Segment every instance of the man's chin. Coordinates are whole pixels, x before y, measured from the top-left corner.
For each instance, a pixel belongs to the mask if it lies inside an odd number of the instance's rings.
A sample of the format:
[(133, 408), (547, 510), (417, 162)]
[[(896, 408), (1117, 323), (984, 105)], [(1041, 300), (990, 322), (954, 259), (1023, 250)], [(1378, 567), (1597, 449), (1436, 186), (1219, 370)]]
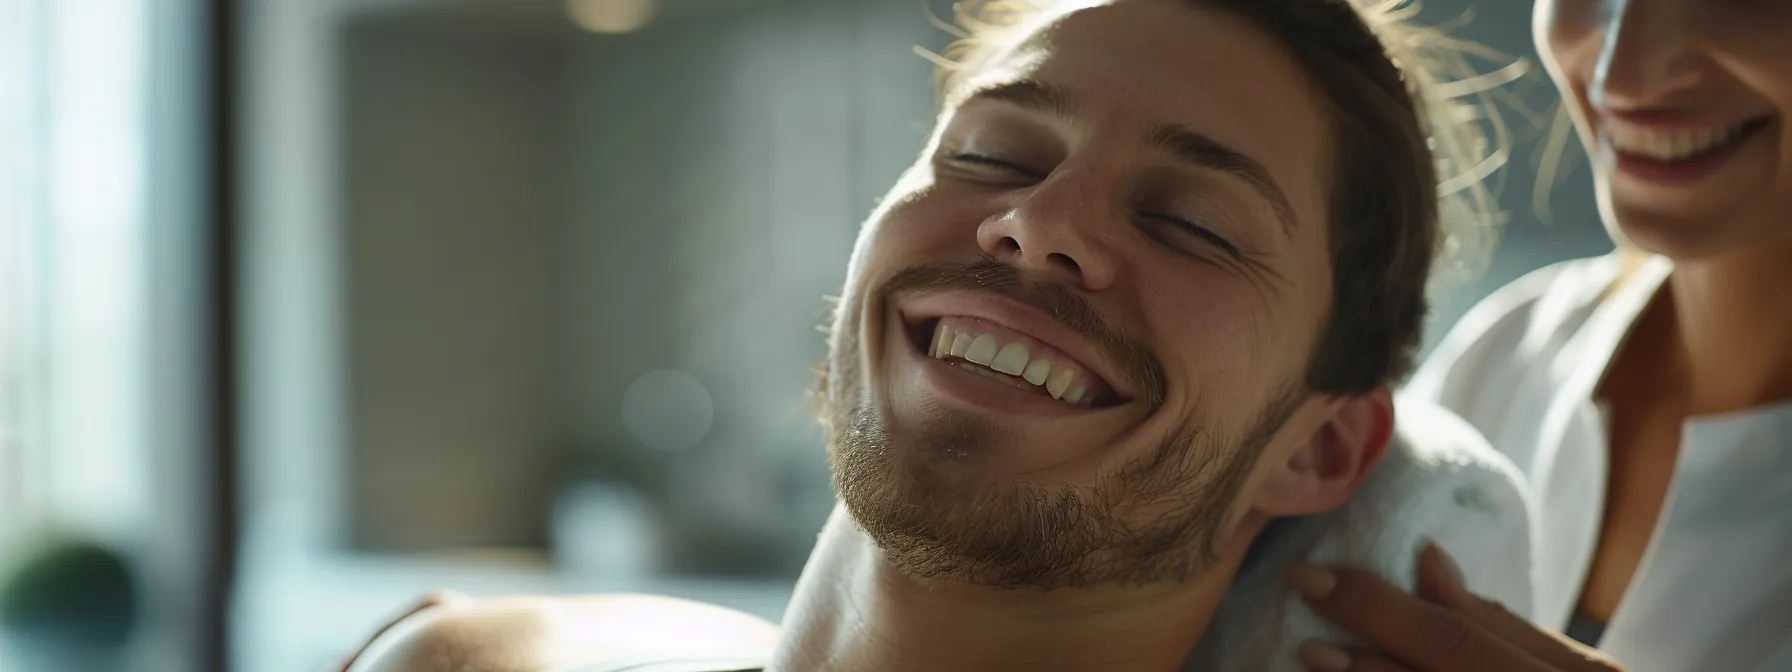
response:
[(980, 429), (975, 423), (931, 422), (926, 437), (893, 432), (880, 416), (860, 410), (835, 431), (831, 447), (833, 478), (837, 492), (855, 522), (900, 570), (914, 576), (1007, 587), (1075, 583), (1091, 553), (1100, 546), (1092, 517), (1075, 491), (1023, 484), (976, 468)]
[(999, 588), (1063, 587), (1087, 584), (1088, 563), (1102, 544), (1074, 492), (1042, 493), (1011, 483), (993, 483), (979, 492), (966, 488), (938, 488), (899, 476), (880, 478), (889, 487), (842, 490), (842, 500), (853, 520), (897, 569), (908, 575)]
[(830, 452), (835, 489), (854, 521), (898, 569), (910, 575), (999, 588), (1071, 588), (1102, 584), (1137, 584), (1188, 580), (1214, 563), (1215, 537), (1257, 454), (1256, 446), (1229, 453), (1193, 440), (1204, 433), (1168, 437), (1150, 453), (1097, 479), (1093, 487), (1023, 483), (989, 464), (994, 447), (1016, 439), (975, 414), (938, 409), (895, 423), (879, 404), (862, 404), (851, 412), (831, 416)]

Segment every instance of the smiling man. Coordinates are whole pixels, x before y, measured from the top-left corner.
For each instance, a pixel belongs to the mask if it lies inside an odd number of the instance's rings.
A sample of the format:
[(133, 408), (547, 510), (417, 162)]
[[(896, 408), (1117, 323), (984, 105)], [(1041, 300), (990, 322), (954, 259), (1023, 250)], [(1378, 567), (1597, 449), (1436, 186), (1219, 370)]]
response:
[(1272, 519), (1331, 510), (1346, 501), (1386, 447), (1394, 419), (1387, 384), (1402, 373), (1419, 332), (1436, 219), (1435, 182), (1419, 116), (1398, 74), (1348, 3), (1124, 0), (1047, 13), (987, 42), (968, 67), (949, 77), (937, 134), (860, 234), (833, 329), (820, 415), (831, 431), (835, 486), (848, 515), (834, 517), (810, 560), (786, 623), (779, 669), (1173, 669), (1194, 645), (1255, 535)]
[[(842, 507), (823, 530), (779, 632), (707, 609), (654, 600), (465, 602), (413, 621), (379, 654), (381, 669), (444, 669), (421, 661), (477, 655), (496, 662), (453, 669), (537, 669), (615, 661), (644, 653), (640, 622), (668, 623), (684, 654), (749, 653), (776, 670), (1174, 670), (1183, 665), (1259, 533), (1273, 520), (1333, 510), (1349, 499), (1387, 447), (1395, 417), (1388, 387), (1407, 372), (1425, 314), (1425, 286), (1439, 236), (1437, 177), (1424, 108), (1359, 11), (1343, 0), (1112, 0), (1064, 3), (982, 31), (954, 52), (965, 64), (942, 77), (942, 114), (926, 148), (861, 230), (835, 317), (817, 399)], [(495, 637), (494, 623), (524, 624)]]

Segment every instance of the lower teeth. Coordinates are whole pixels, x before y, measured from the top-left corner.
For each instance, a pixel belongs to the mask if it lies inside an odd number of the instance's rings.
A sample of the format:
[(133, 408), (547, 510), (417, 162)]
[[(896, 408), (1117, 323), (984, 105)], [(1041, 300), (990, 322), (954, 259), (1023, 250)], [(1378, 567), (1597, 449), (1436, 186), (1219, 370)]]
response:
[[(942, 357), (951, 366), (1009, 386), (1047, 396), (1051, 396), (1044, 387), (1033, 384), (1023, 378), (999, 372), (971, 361), (954, 357)], [(1086, 395), (1074, 402), (1066, 398), (1052, 397), (1073, 406), (1092, 407), (1094, 402), (1092, 395)]]
[(958, 366), (963, 369), (972, 372), (989, 379), (1011, 384), (1015, 384), (1015, 379), (1011, 376), (999, 373), (977, 365), (960, 363)]
[(1678, 163), (1706, 157), (1728, 149), (1742, 139), (1746, 129), (1730, 132), (1724, 137), (1701, 149), (1682, 154), (1677, 154), (1658, 146), (1620, 147), (1618, 151), (1643, 157), (1663, 163)]
[(1003, 383), (1016, 388), (1043, 394), (1045, 390), (1020, 378), (994, 371), (982, 366), (971, 363), (961, 361), (952, 364), (957, 367), (994, 381)]
[(1725, 142), (1687, 154), (1669, 157), (1657, 157), (1663, 161), (1673, 163), (1684, 162), (1714, 154), (1728, 147), (1729, 143)]

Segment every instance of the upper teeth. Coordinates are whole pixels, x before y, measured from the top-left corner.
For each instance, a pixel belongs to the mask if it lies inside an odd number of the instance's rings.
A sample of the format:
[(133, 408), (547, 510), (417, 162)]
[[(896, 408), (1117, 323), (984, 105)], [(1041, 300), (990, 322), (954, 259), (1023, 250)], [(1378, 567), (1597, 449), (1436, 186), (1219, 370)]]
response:
[(1073, 405), (1090, 406), (1095, 401), (1074, 365), (1066, 362), (1055, 362), (1042, 357), (1032, 357), (1027, 344), (1019, 342), (1000, 344), (995, 336), (989, 333), (976, 333), (955, 330), (942, 321), (936, 328), (930, 354), (939, 359), (957, 357), (1018, 379), (1035, 386), (1042, 386), (1052, 397)]
[(1730, 142), (1741, 134), (1742, 125), (1696, 129), (1673, 130), (1645, 127), (1609, 119), (1607, 129), (1613, 148), (1621, 152), (1640, 155), (1664, 161), (1681, 160), (1705, 153)]

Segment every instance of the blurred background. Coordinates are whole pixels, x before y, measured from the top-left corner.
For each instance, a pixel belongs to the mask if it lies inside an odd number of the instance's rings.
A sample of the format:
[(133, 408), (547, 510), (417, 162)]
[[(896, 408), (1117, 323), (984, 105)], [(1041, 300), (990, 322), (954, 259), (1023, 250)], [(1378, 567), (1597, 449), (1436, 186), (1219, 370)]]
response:
[[(0, 0), (0, 662), (0, 670), (102, 669), (303, 672), (327, 669), (405, 602), (437, 586), (475, 593), (648, 591), (711, 601), (777, 619), (831, 499), (820, 435), (807, 418), (807, 366), (821, 354), (822, 296), (837, 290), (857, 224), (919, 150), (931, 114), (930, 64), (914, 52), (949, 42), (927, 15), (951, 16), (949, 0)], [(1510, 165), (1493, 184), (1512, 220), (1489, 269), (1441, 298), (1428, 347), (1476, 298), (1532, 268), (1608, 250), (1576, 144), (1546, 202), (1535, 189), (1543, 139), (1554, 116), (1554, 93), (1540, 72), (1505, 89), (1504, 115), (1514, 134)], [(1483, 0), (1457, 35), (1530, 58), (1529, 4)], [(1470, 2), (1430, 0), (1423, 22), (1460, 20)], [(115, 657), (55, 658), (54, 644)]]

